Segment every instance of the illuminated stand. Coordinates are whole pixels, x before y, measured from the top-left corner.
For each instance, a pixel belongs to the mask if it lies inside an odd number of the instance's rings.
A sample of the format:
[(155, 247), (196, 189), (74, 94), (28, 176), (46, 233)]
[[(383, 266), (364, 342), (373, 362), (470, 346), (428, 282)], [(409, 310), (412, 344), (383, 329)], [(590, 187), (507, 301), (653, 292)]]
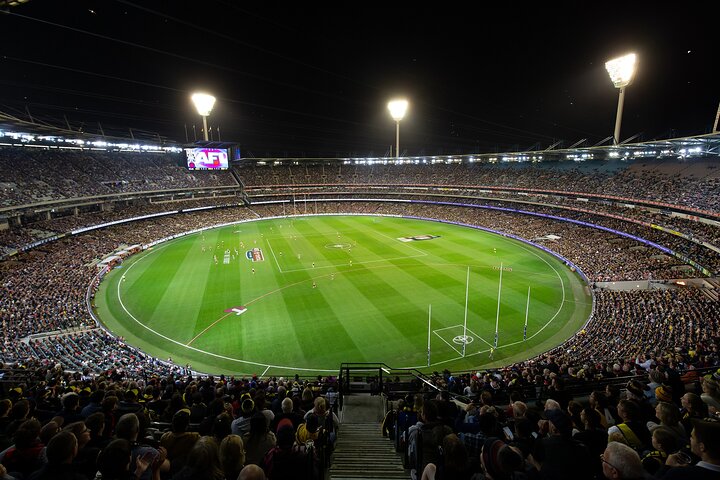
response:
[(389, 102), (387, 106), (392, 118), (396, 121), (396, 158), (399, 158), (399, 123), (404, 117), (406, 113), (408, 106), (408, 101), (403, 99), (398, 99)]
[(208, 133), (207, 118), (212, 110), (216, 99), (214, 96), (208, 94), (202, 93), (194, 93), (191, 98), (197, 110), (199, 115), (201, 115), (203, 119), (204, 135), (204, 140), (207, 141), (209, 140)]
[(637, 58), (636, 54), (632, 53), (606, 62), (606, 69), (615, 87), (619, 89), (619, 97), (615, 127), (613, 141), (613, 145), (618, 145), (620, 132), (624, 100), (625, 88), (632, 83), (636, 69), (636, 64)]

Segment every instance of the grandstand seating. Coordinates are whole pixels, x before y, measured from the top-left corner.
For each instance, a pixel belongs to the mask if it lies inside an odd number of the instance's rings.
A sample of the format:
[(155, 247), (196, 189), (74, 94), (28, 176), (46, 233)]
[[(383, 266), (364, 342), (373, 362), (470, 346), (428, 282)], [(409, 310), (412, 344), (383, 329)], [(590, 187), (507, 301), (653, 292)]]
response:
[[(535, 240), (566, 257), (581, 268), (591, 282), (596, 282), (594, 316), (584, 329), (562, 345), (535, 358), (500, 369), (464, 373), (438, 372), (426, 379), (425, 397), (434, 396), (435, 388), (476, 399), (484, 392), (495, 392), (495, 399), (537, 397), (567, 402), (563, 385), (597, 390), (610, 380), (625, 382), (636, 375), (646, 384), (661, 374), (657, 387), (668, 386), (669, 400), (678, 403), (686, 389), (700, 393), (697, 371), (720, 367), (720, 283), (687, 266), (691, 262), (714, 273), (720, 272), (720, 171), (717, 160), (691, 161), (648, 160), (610, 163), (497, 164), (345, 165), (340, 162), (293, 165), (234, 167), (254, 204), (246, 207), (240, 199), (232, 173), (188, 172), (170, 156), (92, 152), (22, 151), (0, 148), (0, 214), (9, 218), (0, 235), (0, 289), (2, 388), (8, 398), (32, 397), (37, 415), (45, 424), (61, 408), (60, 401), (71, 389), (80, 392), (85, 406), (92, 391), (114, 392), (121, 397), (135, 389), (148, 407), (153, 400), (174, 406), (174, 395), (185, 395), (179, 405), (229, 403), (230, 416), (239, 415), (242, 393), (277, 395), (279, 387), (298, 390), (303, 384), (319, 395), (336, 379), (288, 380), (197, 376), (184, 366), (151, 357), (98, 327), (86, 307), (86, 293), (94, 278), (93, 264), (122, 245), (141, 244), (203, 226), (293, 212), (401, 214), (469, 223)], [(613, 291), (600, 288), (600, 282), (631, 280), (664, 280), (693, 276), (704, 289), (670, 287), (659, 282), (656, 290)], [(78, 235), (66, 235), (71, 231), (117, 220), (202, 206), (218, 207), (117, 224)], [(173, 194), (165, 203), (148, 200), (159, 192), (228, 187), (228, 192), (203, 198)], [(63, 200), (72, 210), (35, 217), (29, 205)], [(703, 386), (709, 406), (717, 396), (711, 373)], [(638, 237), (672, 250), (671, 254), (607, 229)], [(61, 237), (31, 249), (28, 245), (54, 237)], [(10, 422), (0, 423), (5, 443)], [(484, 437), (501, 434), (495, 427), (483, 432)], [(130, 194), (135, 196), (104, 199), (97, 196)], [(654, 391), (647, 390), (648, 401), (658, 401)], [(555, 232), (559, 239), (544, 239), (546, 232)], [(262, 203), (269, 199), (286, 201), (282, 204)], [(393, 202), (399, 199), (414, 199), (414, 203)], [(164, 417), (171, 421), (178, 408)], [(522, 212), (486, 208), (515, 208)], [(540, 216), (552, 215), (572, 222)], [(197, 393), (201, 401), (188, 401)]]

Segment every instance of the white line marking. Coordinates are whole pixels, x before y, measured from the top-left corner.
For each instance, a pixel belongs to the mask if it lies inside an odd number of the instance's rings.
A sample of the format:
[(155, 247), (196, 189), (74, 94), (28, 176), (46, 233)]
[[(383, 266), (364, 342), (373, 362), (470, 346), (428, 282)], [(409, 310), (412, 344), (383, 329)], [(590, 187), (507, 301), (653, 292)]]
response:
[(277, 267), (280, 272), (280, 273), (284, 273), (278, 262), (277, 258), (275, 255), (271, 245), (269, 241), (270, 240), (266, 238), (266, 241), (273, 257), (277, 266)]

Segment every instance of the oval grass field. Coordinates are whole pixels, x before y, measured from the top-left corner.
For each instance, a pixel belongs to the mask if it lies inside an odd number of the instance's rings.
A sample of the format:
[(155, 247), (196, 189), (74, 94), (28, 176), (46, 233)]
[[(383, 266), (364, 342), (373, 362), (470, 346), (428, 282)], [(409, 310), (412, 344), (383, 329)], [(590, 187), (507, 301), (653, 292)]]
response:
[[(210, 229), (165, 242), (130, 258), (106, 275), (94, 299), (96, 314), (110, 331), (151, 355), (209, 373), (284, 375), (296, 372), (304, 375), (337, 373), (342, 362), (383, 362), (394, 368), (414, 367), (427, 371), (448, 368), (455, 371), (506, 364), (525, 359), (561, 343), (581, 327), (590, 315), (592, 298), (583, 280), (559, 259), (529, 244), (474, 228), (433, 221), (397, 217), (333, 215), (266, 219)], [(497, 323), (498, 347), (490, 359), (490, 348), (494, 343)], [(523, 338), (527, 313), (527, 340)], [(431, 354), (428, 368), (428, 335)]]

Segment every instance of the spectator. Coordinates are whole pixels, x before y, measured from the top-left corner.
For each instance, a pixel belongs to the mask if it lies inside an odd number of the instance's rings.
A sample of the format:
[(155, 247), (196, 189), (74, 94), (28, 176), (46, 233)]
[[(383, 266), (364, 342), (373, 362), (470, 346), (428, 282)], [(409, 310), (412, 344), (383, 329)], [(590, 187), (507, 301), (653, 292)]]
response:
[(624, 444), (616, 442), (610, 442), (601, 457), (603, 468), (603, 473), (606, 479), (631, 480), (644, 480), (646, 477), (639, 455), (632, 448)]

